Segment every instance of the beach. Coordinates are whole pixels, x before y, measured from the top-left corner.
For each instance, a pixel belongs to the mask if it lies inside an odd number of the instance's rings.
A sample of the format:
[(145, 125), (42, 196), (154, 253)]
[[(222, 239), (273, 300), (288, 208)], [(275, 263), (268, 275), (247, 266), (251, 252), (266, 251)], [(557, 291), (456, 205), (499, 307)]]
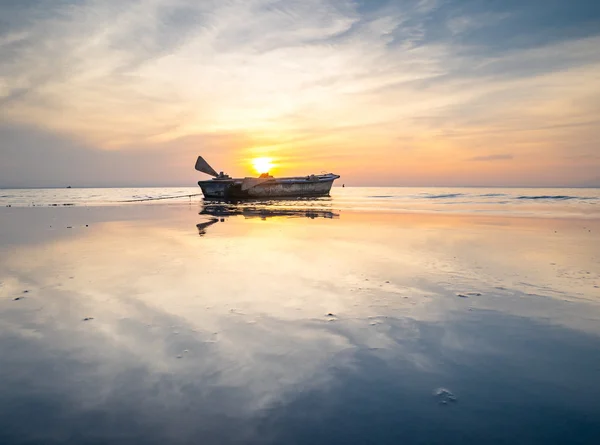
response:
[(600, 435), (600, 223), (594, 203), (556, 215), (522, 204), (519, 211), (499, 211), (499, 198), (484, 212), (457, 199), (457, 211), (438, 211), (448, 205), (381, 204), (387, 195), (377, 194), (359, 206), (335, 199), (287, 206), (213, 206), (188, 197), (169, 204), (86, 205), (67, 199), (44, 200), (43, 204), (0, 206), (0, 444), (250, 443), (255, 444), (546, 443), (593, 444)]

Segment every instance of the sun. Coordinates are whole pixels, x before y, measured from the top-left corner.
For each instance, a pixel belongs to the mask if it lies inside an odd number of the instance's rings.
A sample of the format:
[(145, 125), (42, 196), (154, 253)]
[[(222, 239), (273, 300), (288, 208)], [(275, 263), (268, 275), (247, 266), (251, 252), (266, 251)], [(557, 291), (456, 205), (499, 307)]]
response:
[(261, 158), (256, 158), (252, 160), (252, 164), (254, 168), (259, 174), (268, 173), (274, 166), (272, 158), (264, 157), (259, 157)]

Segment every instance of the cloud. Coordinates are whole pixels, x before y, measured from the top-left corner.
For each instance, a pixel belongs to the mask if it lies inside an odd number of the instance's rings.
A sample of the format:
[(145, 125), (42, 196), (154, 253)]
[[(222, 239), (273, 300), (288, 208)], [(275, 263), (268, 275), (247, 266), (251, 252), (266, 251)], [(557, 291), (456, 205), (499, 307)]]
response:
[(486, 161), (507, 160), (511, 160), (515, 157), (511, 154), (496, 154), (498, 155), (479, 156), (473, 157), (468, 160), (475, 161)]

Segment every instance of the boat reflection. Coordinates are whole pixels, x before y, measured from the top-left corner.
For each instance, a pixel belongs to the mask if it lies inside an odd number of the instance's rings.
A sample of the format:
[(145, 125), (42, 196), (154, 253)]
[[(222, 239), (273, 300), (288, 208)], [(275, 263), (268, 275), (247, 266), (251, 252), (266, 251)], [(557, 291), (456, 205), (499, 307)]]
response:
[(220, 205), (214, 206), (205, 206), (200, 212), (201, 215), (210, 215), (216, 217), (243, 216), (246, 218), (258, 218), (265, 219), (273, 217), (304, 217), (313, 219), (318, 218), (326, 218), (331, 219), (339, 217), (339, 214), (329, 210), (317, 209), (296, 209), (282, 208), (272, 209), (260, 207), (241, 207)]
[(206, 228), (207, 228), (212, 225), (219, 221), (216, 217), (207, 221), (200, 223), (196, 225), (199, 232), (199, 235), (202, 236), (206, 234)]
[(242, 216), (246, 219), (257, 218), (264, 220), (275, 217), (298, 218), (305, 218), (314, 219), (319, 218), (334, 219), (339, 218), (339, 214), (329, 210), (304, 208), (300, 209), (282, 208), (272, 208), (252, 206), (241, 206), (229, 204), (205, 204), (199, 213), (201, 215), (207, 215), (213, 218), (197, 224), (200, 237), (206, 233), (206, 228), (220, 221), (224, 222), (225, 218), (236, 216)]
[(331, 196), (309, 196), (305, 197), (272, 197), (266, 198), (244, 199), (206, 198), (205, 196), (202, 200), (205, 206), (221, 205), (232, 206), (238, 206), (251, 205), (255, 207), (260, 206), (284, 206), (299, 205), (299, 203), (317, 203), (320, 205), (330, 205), (332, 201)]

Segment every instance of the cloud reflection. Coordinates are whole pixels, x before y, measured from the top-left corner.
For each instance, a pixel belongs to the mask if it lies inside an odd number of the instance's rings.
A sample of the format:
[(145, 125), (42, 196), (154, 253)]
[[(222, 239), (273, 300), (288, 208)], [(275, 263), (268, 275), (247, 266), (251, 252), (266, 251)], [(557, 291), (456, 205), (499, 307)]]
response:
[[(591, 285), (599, 277), (579, 269), (591, 265), (597, 249), (572, 221), (509, 219), (490, 217), (430, 215), (344, 214), (344, 218), (247, 218), (234, 212), (223, 225), (215, 223), (201, 240), (194, 226), (201, 210), (184, 205), (49, 209), (4, 209), (16, 235), (0, 257), (0, 347), (3, 353), (0, 369), (0, 439), (5, 444), (31, 442), (194, 443), (274, 443), (313, 442), (395, 443), (399, 440), (458, 443), (484, 436), (501, 442), (526, 437), (531, 444), (576, 437), (580, 443), (593, 443), (598, 431), (595, 369), (599, 368), (597, 295)], [(431, 393), (438, 387), (450, 388), (459, 402), (443, 407)], [(72, 229), (47, 230), (49, 219), (57, 228), (72, 224)], [(552, 229), (558, 225), (569, 234), (558, 238)], [(27, 237), (32, 228), (45, 235), (34, 239)], [(457, 291), (471, 292), (467, 298), (457, 298)], [(17, 224), (27, 216), (31, 225)]]

